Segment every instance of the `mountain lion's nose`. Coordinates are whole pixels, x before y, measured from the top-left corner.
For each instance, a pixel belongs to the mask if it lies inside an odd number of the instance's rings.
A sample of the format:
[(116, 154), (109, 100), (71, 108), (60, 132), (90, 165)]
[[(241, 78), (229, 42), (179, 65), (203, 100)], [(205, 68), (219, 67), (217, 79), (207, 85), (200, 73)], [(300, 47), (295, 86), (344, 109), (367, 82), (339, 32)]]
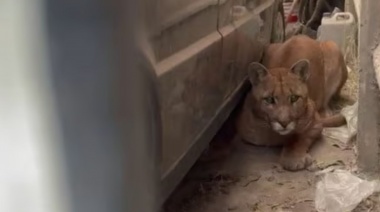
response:
[(289, 123), (289, 121), (278, 121), (278, 122), (283, 128), (287, 128), (287, 127)]

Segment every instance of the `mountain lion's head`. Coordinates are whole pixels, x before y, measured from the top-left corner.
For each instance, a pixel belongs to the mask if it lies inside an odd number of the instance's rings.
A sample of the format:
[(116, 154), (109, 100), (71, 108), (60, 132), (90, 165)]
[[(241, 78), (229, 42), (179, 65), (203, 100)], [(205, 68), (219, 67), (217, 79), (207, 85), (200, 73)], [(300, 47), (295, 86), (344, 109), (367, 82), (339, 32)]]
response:
[(248, 74), (252, 87), (252, 91), (247, 95), (251, 95), (253, 99), (253, 108), (257, 116), (261, 117), (268, 121), (273, 130), (281, 135), (287, 135), (292, 133), (295, 129), (300, 118), (306, 111), (308, 99), (308, 91), (306, 81), (309, 76), (309, 60), (301, 60), (293, 64), (292, 68), (278, 68), (268, 69), (259, 63), (254, 62), (249, 65)]

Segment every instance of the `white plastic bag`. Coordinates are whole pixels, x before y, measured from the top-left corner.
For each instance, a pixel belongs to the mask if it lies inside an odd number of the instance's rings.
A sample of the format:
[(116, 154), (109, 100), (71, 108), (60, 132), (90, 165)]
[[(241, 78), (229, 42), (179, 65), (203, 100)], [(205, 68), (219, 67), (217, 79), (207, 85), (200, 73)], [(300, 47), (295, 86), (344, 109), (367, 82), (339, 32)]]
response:
[(331, 128), (325, 128), (323, 131), (323, 135), (332, 139), (333, 139), (338, 142), (337, 145), (343, 148), (345, 148), (348, 144), (352, 137), (356, 135), (357, 133), (357, 128), (358, 106), (358, 102), (355, 102), (355, 104), (346, 107), (341, 110), (341, 114), (345, 117), (347, 124), (347, 125), (339, 127)]
[(349, 212), (356, 208), (357, 205), (364, 199), (368, 197), (373, 193), (380, 190), (378, 181), (369, 181), (363, 180), (353, 175), (349, 172), (344, 170), (337, 170), (330, 173), (325, 174), (322, 180), (317, 183), (316, 196), (315, 203), (316, 209), (320, 212)]

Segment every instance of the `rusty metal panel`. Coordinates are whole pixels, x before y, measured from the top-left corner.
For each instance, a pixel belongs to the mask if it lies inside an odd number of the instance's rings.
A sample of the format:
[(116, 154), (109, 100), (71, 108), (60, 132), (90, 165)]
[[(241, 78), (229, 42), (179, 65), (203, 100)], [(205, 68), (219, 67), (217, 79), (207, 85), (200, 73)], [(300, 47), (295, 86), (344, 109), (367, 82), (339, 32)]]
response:
[(217, 5), (218, 0), (162, 0), (159, 2), (158, 13), (159, 22), (162, 27), (167, 27), (171, 25), (176, 24), (179, 22), (184, 20), (208, 7), (213, 5)]
[[(246, 68), (250, 62), (259, 61), (261, 58), (264, 50), (264, 46), (269, 43), (272, 25), (273, 9), (274, 1), (268, 1), (264, 2), (256, 1), (228, 1), (228, 0), (220, 5), (220, 9), (219, 26), (218, 30), (221, 34), (223, 38), (223, 44), (221, 64), (222, 76), (226, 78), (225, 85), (228, 90), (226, 91), (225, 96), (231, 95), (233, 90), (246, 78)], [(239, 14), (234, 14), (234, 7), (244, 8), (246, 11)], [(254, 7), (248, 3), (253, 3)]]
[(225, 26), (232, 24), (233, 20), (234, 12), (234, 7), (237, 6), (245, 6), (246, 0), (219, 0), (218, 3), (219, 10), (218, 17), (218, 27), (219, 29)]
[[(159, 76), (159, 89), (161, 101), (163, 132), (163, 142), (162, 153), (163, 157), (161, 165), (162, 174), (165, 196), (173, 189), (176, 184), (183, 177), (187, 170), (182, 173), (176, 173), (180, 176), (175, 180), (177, 182), (167, 181), (178, 166), (185, 166), (179, 163), (194, 144), (197, 138), (202, 131), (209, 123), (223, 102), (224, 95), (223, 88), (224, 82), (219, 73), (220, 55), (222, 43), (220, 34), (216, 32), (204, 38), (194, 44), (161, 62), (157, 66), (157, 72)], [(189, 168), (199, 155), (194, 155), (191, 163), (185, 165)]]
[(206, 0), (204, 1), (200, 0), (196, 1), (182, 0), (181, 1), (165, 0), (166, 1), (161, 1), (158, 7), (158, 29), (155, 35), (153, 42), (157, 60), (160, 61), (172, 55), (194, 43), (200, 39), (216, 31), (217, 27), (217, 19), (218, 9), (216, 0)]
[(192, 154), (188, 162), (184, 162), (184, 158), (195, 143), (197, 138), (210, 122), (220, 106), (223, 102), (222, 81), (219, 74), (222, 40), (217, 30), (218, 12), (217, 0), (200, 0), (196, 1), (182, 0), (177, 1), (165, 0), (158, 5), (158, 19), (159, 24), (153, 38), (153, 46), (157, 61), (156, 69), (159, 80), (159, 89), (161, 106), (163, 137), (161, 169), (162, 179), (162, 201), (167, 197), (198, 157), (204, 147)]
[[(158, 72), (160, 80), (160, 87), (163, 124), (163, 157), (162, 170), (165, 174), (170, 168), (190, 146), (194, 139), (207, 123), (213, 115), (223, 100), (223, 81), (218, 71), (220, 62), (221, 42), (221, 38), (218, 32), (204, 38), (193, 46), (162, 62), (158, 66)], [(176, 65), (173, 68), (172, 64)]]

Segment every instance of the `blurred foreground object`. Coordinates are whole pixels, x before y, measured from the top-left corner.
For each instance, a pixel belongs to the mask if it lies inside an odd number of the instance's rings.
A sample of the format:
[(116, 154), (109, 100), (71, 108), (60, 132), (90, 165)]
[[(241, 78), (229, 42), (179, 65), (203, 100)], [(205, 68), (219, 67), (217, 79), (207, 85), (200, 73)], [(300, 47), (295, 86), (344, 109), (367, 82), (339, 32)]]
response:
[(1, 43), (0, 77), (1, 81), (0, 104), (0, 211), (15, 212), (63, 212), (76, 211), (80, 212), (129, 211), (150, 212), (157, 211), (156, 196), (157, 165), (159, 134), (157, 108), (154, 85), (155, 78), (150, 63), (136, 45), (135, 21), (139, 20), (136, 1), (104, 1), (98, 0), (70, 1), (19, 1), (5, 0), (0, 3)]

